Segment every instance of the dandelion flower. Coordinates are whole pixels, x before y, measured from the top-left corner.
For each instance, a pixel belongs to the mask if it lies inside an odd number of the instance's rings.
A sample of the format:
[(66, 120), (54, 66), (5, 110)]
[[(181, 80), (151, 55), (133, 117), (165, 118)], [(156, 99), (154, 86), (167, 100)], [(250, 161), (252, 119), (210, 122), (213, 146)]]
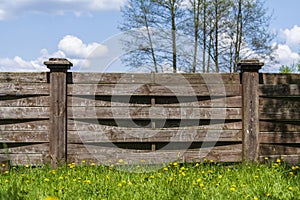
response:
[(293, 190), (293, 187), (291, 187), (287, 188), (291, 191)]
[(118, 163), (119, 161), (119, 163), (123, 163), (123, 159), (119, 159)]
[(277, 163), (281, 163), (281, 160), (279, 159), (276, 160)]
[(254, 197), (253, 200), (258, 200), (258, 198), (256, 197)]
[(232, 192), (233, 192), (237, 189), (235, 187), (231, 187), (229, 190)]
[(85, 180), (84, 182), (88, 184), (91, 184), (91, 180)]
[(51, 180), (47, 178), (44, 179), (45, 182), (49, 182)]
[(95, 163), (92, 162), (91, 164), (90, 162), (90, 166), (95, 166)]
[(198, 185), (202, 188), (205, 186), (203, 185), (205, 184), (201, 183)]
[(166, 167), (163, 168), (164, 171), (168, 171), (168, 168)]
[(56, 197), (53, 196), (49, 196), (44, 199), (45, 200), (60, 200)]

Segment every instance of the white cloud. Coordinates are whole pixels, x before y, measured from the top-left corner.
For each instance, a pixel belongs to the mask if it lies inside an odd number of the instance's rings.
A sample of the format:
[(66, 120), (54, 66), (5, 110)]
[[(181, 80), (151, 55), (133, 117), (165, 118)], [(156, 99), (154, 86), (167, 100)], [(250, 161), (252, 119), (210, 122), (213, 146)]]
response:
[(297, 63), (299, 61), (300, 57), (298, 53), (292, 51), (290, 47), (287, 45), (280, 44), (279, 43), (278, 48), (275, 52), (277, 56), (278, 55), (277, 59), (280, 61), (280, 64), (285, 65), (290, 65), (292, 63)]
[(285, 37), (286, 43), (286, 44), (290, 46), (289, 47), (295, 51), (295, 50), (299, 50), (300, 48), (300, 27), (296, 25), (291, 29), (287, 29), (283, 30), (283, 33)]
[(68, 58), (73, 64), (76, 69), (88, 67), (88, 62), (86, 62), (86, 58), (90, 57), (90, 55), (100, 57), (106, 54), (108, 50), (106, 46), (96, 43), (86, 44), (80, 39), (74, 36), (67, 35), (59, 42), (57, 51), (53, 53), (49, 53), (47, 49), (42, 49), (40, 52), (40, 56), (33, 60), (25, 60), (17, 55), (13, 58), (0, 58), (0, 71), (5, 72), (5, 71), (10, 72), (25, 72), (29, 71), (33, 72), (40, 71), (47, 71), (46, 67), (43, 63), (50, 58)]
[(1, 0), (0, 5), (0, 20), (4, 20), (12, 17), (16, 17), (26, 13), (45, 13), (58, 15), (62, 15), (67, 12), (73, 12), (76, 16), (80, 16), (86, 14), (90, 15), (93, 11), (112, 10), (119, 10), (120, 6), (124, 4), (125, 0), (51, 0), (47, 0), (43, 1), (39, 0)]
[(102, 55), (103, 54), (104, 54), (108, 51), (106, 47), (105, 46), (98, 43), (86, 44), (83, 43), (82, 40), (74, 36), (68, 35), (67, 35), (60, 41), (58, 45), (58, 49), (64, 52), (69, 56), (77, 58), (86, 58), (93, 54), (93, 53), (97, 48), (97, 52)]

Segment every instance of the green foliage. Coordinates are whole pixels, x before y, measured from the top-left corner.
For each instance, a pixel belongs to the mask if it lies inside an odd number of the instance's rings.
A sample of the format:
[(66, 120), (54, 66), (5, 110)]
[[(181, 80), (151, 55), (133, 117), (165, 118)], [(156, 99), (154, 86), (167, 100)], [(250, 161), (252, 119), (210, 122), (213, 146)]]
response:
[[(279, 70), (280, 73), (287, 74), (296, 73), (297, 69), (295, 68), (297, 68), (295, 64), (294, 64), (290, 66), (288, 66), (282, 65)], [(300, 72), (299, 68), (300, 66), (299, 64), (298, 66), (298, 72)]]
[[(4, 172), (0, 177), (0, 199), (45, 199), (49, 200), (68, 199), (162, 199), (275, 199), (297, 199), (300, 195), (300, 173), (299, 166), (286, 166), (280, 162), (259, 165), (253, 164), (236, 164), (232, 165), (220, 164), (216, 164), (212, 162), (203, 163), (185, 164), (171, 163), (163, 168), (158, 170), (147, 173), (130, 173), (125, 171), (117, 170), (117, 168), (102, 166), (96, 166), (92, 163), (78, 166), (73, 164), (53, 170), (48, 167), (40, 167), (36, 168), (24, 167), (13, 168), (9, 171)], [(137, 169), (141, 166), (135, 166)]]
[(291, 67), (282, 65), (279, 70), (280, 73), (288, 74), (293, 73), (293, 69)]

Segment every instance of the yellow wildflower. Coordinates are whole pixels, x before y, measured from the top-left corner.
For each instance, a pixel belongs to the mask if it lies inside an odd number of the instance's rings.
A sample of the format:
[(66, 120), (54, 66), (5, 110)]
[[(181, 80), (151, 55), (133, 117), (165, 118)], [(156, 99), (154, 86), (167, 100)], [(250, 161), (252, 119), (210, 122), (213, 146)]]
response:
[(44, 199), (45, 200), (60, 200), (56, 197), (53, 196), (49, 196)]
[(47, 178), (44, 179), (45, 182), (49, 182), (51, 180)]

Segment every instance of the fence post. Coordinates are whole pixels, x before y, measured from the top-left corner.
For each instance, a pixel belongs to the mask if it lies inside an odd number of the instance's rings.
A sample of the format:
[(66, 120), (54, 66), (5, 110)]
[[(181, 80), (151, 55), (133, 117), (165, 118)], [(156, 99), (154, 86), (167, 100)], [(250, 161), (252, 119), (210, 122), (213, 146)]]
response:
[(259, 155), (259, 91), (259, 71), (262, 67), (265, 64), (258, 61), (260, 60), (243, 60), (237, 65), (240, 67), (242, 75), (242, 98), (243, 108), (242, 112), (243, 128), (243, 136), (242, 153), (243, 161), (250, 162), (257, 162)]
[(73, 64), (66, 59), (58, 58), (50, 58), (49, 61), (45, 61), (44, 63), (50, 70), (50, 116), (49, 145), (49, 153), (52, 167), (55, 168), (60, 164), (62, 164), (66, 162), (67, 147), (66, 143), (67, 131), (67, 72)]

